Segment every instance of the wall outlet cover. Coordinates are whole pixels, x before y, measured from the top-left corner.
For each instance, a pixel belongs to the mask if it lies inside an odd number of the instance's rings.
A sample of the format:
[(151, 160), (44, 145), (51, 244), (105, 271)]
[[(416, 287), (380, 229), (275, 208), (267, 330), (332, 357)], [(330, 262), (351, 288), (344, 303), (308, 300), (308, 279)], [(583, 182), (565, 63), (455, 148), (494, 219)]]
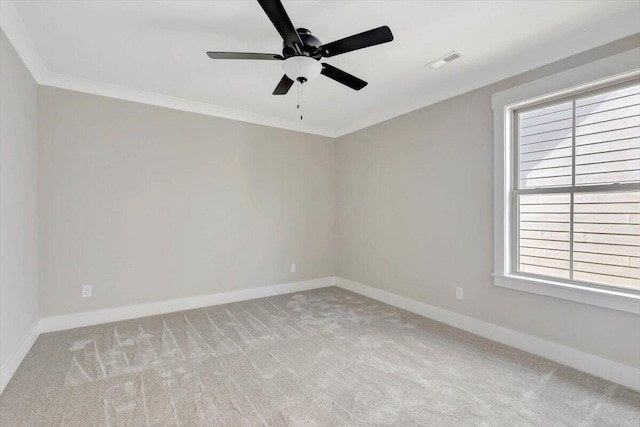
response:
[(92, 297), (92, 286), (90, 285), (83, 285), (82, 288), (82, 296), (83, 298), (87, 298)]

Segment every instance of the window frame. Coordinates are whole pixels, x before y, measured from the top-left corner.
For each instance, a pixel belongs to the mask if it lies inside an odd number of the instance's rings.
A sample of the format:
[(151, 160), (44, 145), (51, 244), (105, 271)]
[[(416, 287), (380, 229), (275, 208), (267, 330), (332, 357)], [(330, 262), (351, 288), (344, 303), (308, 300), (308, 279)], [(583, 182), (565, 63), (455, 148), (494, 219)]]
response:
[[(576, 99), (606, 91), (618, 86), (630, 85), (640, 78), (640, 47), (578, 67), (496, 93), (492, 97), (492, 108), (494, 112), (494, 268), (493, 277), (494, 285), (633, 313), (640, 314), (640, 292), (605, 285), (518, 272), (517, 194), (522, 194), (523, 189), (517, 190), (519, 183), (519, 164), (516, 113), (570, 99), (575, 105)], [(572, 186), (537, 189), (535, 194), (564, 193), (574, 194), (578, 192), (595, 192), (599, 186), (606, 190), (614, 189), (619, 191), (640, 189), (640, 184), (634, 183), (575, 186), (575, 160), (573, 161)], [(575, 159), (575, 134), (573, 134), (572, 155)]]
[[(617, 89), (633, 86), (640, 85), (640, 77), (620, 82), (601, 86), (597, 88), (575, 93), (569, 96), (557, 98), (552, 100), (531, 105), (513, 110), (511, 119), (514, 124), (512, 131), (513, 156), (512, 160), (513, 186), (511, 191), (512, 215), (511, 222), (512, 226), (510, 231), (512, 240), (511, 245), (513, 253), (511, 271), (526, 277), (549, 279), (568, 284), (577, 284), (583, 286), (591, 286), (607, 290), (619, 291), (623, 288), (609, 285), (577, 280), (573, 278), (573, 257), (574, 195), (581, 192), (592, 193), (607, 193), (640, 190), (640, 183), (621, 183), (576, 185), (575, 180), (576, 158), (576, 102), (580, 99)], [(533, 110), (561, 103), (568, 103), (572, 103), (572, 171), (571, 184), (567, 186), (544, 187), (538, 188), (520, 188), (520, 153), (518, 115)], [(569, 266), (570, 279), (566, 279), (519, 271), (518, 267), (520, 256), (519, 251), (520, 229), (519, 225), (518, 196), (529, 194), (569, 194), (570, 213)], [(640, 295), (640, 291), (624, 290), (624, 291)]]

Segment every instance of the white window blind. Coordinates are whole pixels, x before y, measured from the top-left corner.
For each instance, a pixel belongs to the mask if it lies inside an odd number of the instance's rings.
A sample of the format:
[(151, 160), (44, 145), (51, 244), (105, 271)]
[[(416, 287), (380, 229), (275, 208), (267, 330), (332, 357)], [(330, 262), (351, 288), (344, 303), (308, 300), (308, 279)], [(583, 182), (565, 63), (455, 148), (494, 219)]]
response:
[(514, 236), (517, 253), (514, 269), (522, 274), (536, 275), (590, 283), (600, 286), (640, 290), (640, 82), (636, 81), (619, 86), (602, 89), (514, 112), (516, 151), (517, 157), (514, 183), (515, 225)]

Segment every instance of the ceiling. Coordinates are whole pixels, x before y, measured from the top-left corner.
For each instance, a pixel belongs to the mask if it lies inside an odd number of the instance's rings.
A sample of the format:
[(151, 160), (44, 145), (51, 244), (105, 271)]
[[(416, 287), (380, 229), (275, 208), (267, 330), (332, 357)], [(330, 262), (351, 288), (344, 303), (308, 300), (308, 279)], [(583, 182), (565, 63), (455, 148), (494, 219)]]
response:
[[(281, 53), (280, 37), (256, 1), (21, 1), (12, 1), (14, 22), (3, 19), (3, 28), (28, 64), (40, 68), (41, 83), (194, 111), (336, 137), (364, 127), (640, 31), (640, 1), (488, 1), (282, 1), (296, 27), (306, 27), (325, 43), (382, 25), (389, 25), (396, 39), (392, 42), (323, 60), (369, 82), (359, 93), (321, 76), (304, 86), (305, 119), (301, 124), (296, 111), (297, 91), (292, 89), (286, 97), (270, 95), (283, 74), (280, 61), (213, 61), (204, 54), (208, 50)], [(424, 65), (456, 49), (463, 57), (437, 70)]]

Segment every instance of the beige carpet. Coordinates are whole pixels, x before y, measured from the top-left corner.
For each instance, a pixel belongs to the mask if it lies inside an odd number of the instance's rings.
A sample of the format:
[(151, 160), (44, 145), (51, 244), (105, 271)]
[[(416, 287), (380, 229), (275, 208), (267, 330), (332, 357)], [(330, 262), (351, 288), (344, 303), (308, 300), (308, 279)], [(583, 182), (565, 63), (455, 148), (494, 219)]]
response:
[(283, 425), (308, 426), (324, 425), (531, 426), (640, 426), (640, 394), (629, 389), (331, 286), (329, 288), (41, 335), (0, 398), (0, 421), (2, 426), (201, 426)]

